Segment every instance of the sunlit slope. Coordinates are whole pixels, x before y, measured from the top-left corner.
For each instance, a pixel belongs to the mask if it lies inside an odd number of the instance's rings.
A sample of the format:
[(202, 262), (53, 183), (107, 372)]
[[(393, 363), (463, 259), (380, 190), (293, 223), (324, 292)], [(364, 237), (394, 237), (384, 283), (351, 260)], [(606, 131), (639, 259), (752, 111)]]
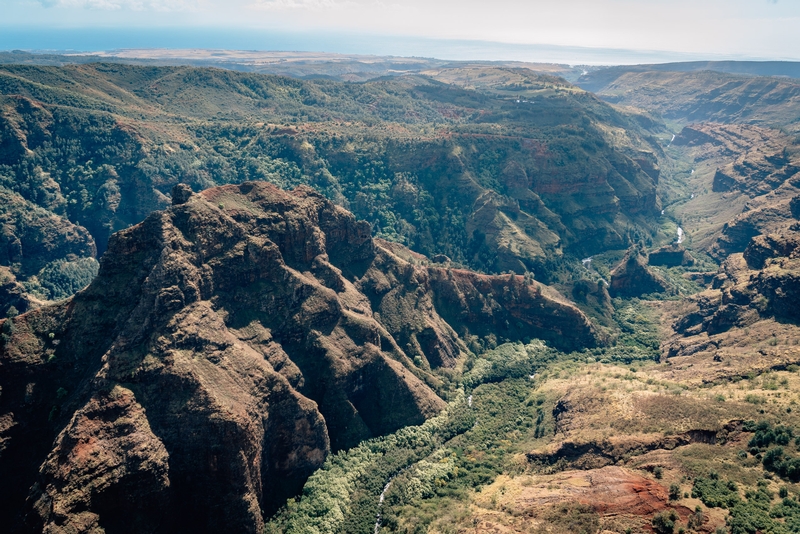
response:
[(684, 72), (654, 71), (639, 72), (622, 68), (616, 68), (589, 73), (577, 81), (579, 85), (595, 92), (605, 100), (661, 113), (665, 119), (681, 122), (713, 121), (726, 123), (739, 122), (764, 126), (781, 126), (792, 132), (800, 131), (800, 80), (782, 77), (751, 76), (709, 71)]
[[(148, 213), (169, 204), (169, 189), (178, 182), (188, 183), (196, 190), (225, 183), (264, 179), (286, 188), (306, 183), (370, 222), (376, 234), (430, 255), (443, 254), (458, 263), (489, 271), (533, 271), (545, 282), (553, 266), (548, 263), (566, 251), (581, 255), (627, 246), (632, 232), (649, 235), (656, 231), (650, 216), (659, 209), (655, 193), (660, 148), (650, 134), (659, 124), (639, 121), (640, 116), (623, 113), (563, 80), (521, 69), (486, 69), (484, 77), (492, 82), (476, 88), (458, 86), (458, 74), (410, 75), (357, 83), (311, 81), (222, 70), (181, 67), (148, 67), (113, 64), (86, 64), (61, 67), (7, 66), (0, 68), (2, 138), (0, 142), (0, 185), (34, 203), (89, 229), (101, 254), (111, 232), (141, 221)], [(535, 104), (502, 86), (523, 81), (526, 93), (535, 96)]]

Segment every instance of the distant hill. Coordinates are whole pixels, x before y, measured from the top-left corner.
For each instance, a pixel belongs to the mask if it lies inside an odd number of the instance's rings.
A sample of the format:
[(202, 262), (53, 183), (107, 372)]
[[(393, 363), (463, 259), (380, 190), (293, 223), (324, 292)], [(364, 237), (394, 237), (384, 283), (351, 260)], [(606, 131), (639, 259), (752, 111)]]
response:
[[(793, 77), (763, 76), (730, 73), (713, 70), (701, 70), (704, 66), (717, 65), (708, 63), (652, 65), (603, 69), (585, 74), (576, 82), (580, 87), (593, 92), (606, 101), (660, 113), (665, 119), (684, 123), (703, 121), (726, 123), (738, 122), (763, 126), (782, 127), (794, 132), (800, 131), (800, 80)], [(796, 72), (800, 63), (773, 63), (762, 65), (764, 72)], [(760, 63), (743, 63), (739, 70), (758, 70)], [(738, 68), (738, 62), (731, 62), (731, 70)]]
[(757, 76), (772, 76), (794, 78), (800, 78), (800, 62), (786, 61), (693, 61), (687, 62), (617, 66), (606, 67), (595, 69), (582, 75), (576, 82), (580, 87), (593, 92), (599, 92), (622, 75), (633, 72), (687, 72), (706, 71)]
[(343, 81), (363, 81), (385, 76), (398, 76), (436, 69), (459, 67), (500, 67), (525, 68), (537, 72), (560, 76), (574, 82), (584, 69), (564, 64), (522, 62), (518, 61), (454, 61), (423, 57), (406, 57), (306, 52), (186, 49), (128, 49), (103, 52), (81, 53), (33, 53), (19, 50), (0, 52), (0, 64), (19, 64), (49, 66), (110, 62), (132, 65), (213, 67), (237, 71), (280, 75), (306, 79), (327, 79)]

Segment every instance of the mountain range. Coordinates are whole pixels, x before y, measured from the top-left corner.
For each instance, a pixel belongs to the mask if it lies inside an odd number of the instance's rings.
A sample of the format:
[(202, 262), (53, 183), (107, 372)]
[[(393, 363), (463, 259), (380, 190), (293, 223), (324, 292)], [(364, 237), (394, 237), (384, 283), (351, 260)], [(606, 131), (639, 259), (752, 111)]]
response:
[(296, 57), (280, 65), (280, 75), (215, 68), (14, 53), (0, 68), (0, 476), (0, 522), (15, 532), (529, 532), (791, 532), (800, 521), (798, 382), (798, 255), (800, 251), (800, 111), (792, 63), (719, 62), (596, 68), (582, 73), (560, 66), (350, 57)]

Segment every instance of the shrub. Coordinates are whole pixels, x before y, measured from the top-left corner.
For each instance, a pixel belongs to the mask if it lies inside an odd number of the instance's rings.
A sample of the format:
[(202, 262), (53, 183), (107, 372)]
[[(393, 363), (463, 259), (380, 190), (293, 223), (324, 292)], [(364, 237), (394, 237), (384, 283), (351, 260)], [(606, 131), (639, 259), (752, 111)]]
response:
[(702, 526), (705, 520), (705, 517), (703, 513), (702, 508), (698, 505), (695, 509), (694, 513), (689, 516), (687, 526), (691, 529), (697, 530), (701, 526)]
[(794, 436), (793, 430), (789, 427), (779, 425), (773, 428), (768, 422), (763, 421), (756, 424), (755, 434), (748, 443), (748, 447), (758, 447), (762, 448), (767, 447), (773, 444), (784, 445), (788, 445)]
[(673, 534), (675, 527), (675, 523), (678, 519), (678, 516), (674, 509), (670, 509), (669, 511), (665, 511), (655, 514), (651, 522), (655, 532), (659, 534)]
[(764, 397), (757, 395), (753, 394), (749, 394), (745, 396), (745, 402), (752, 404), (763, 404), (766, 402)]
[(738, 503), (740, 499), (736, 485), (731, 483), (725, 483), (717, 479), (711, 478), (697, 477), (694, 482), (692, 493), (692, 497), (700, 499), (706, 506), (713, 507), (731, 508)]

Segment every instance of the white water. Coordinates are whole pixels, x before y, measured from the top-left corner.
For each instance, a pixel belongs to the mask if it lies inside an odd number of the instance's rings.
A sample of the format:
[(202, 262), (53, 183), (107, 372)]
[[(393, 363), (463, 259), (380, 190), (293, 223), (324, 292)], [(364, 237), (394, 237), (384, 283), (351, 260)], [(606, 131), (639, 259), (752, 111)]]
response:
[(468, 406), (468, 407), (472, 407), (473, 396), (471, 395), (470, 394), (467, 400)]
[[(394, 477), (392, 477), (386, 484), (381, 493), (379, 497), (379, 508), (384, 501), (385, 495), (391, 485), (393, 481)], [(378, 534), (382, 521), (380, 510), (377, 515), (374, 529), (374, 534)]]
[(677, 244), (681, 244), (683, 242), (684, 238), (684, 232), (682, 228), (678, 226), (677, 231)]
[(584, 267), (589, 268), (591, 268), (592, 257), (588, 257), (581, 260)]

